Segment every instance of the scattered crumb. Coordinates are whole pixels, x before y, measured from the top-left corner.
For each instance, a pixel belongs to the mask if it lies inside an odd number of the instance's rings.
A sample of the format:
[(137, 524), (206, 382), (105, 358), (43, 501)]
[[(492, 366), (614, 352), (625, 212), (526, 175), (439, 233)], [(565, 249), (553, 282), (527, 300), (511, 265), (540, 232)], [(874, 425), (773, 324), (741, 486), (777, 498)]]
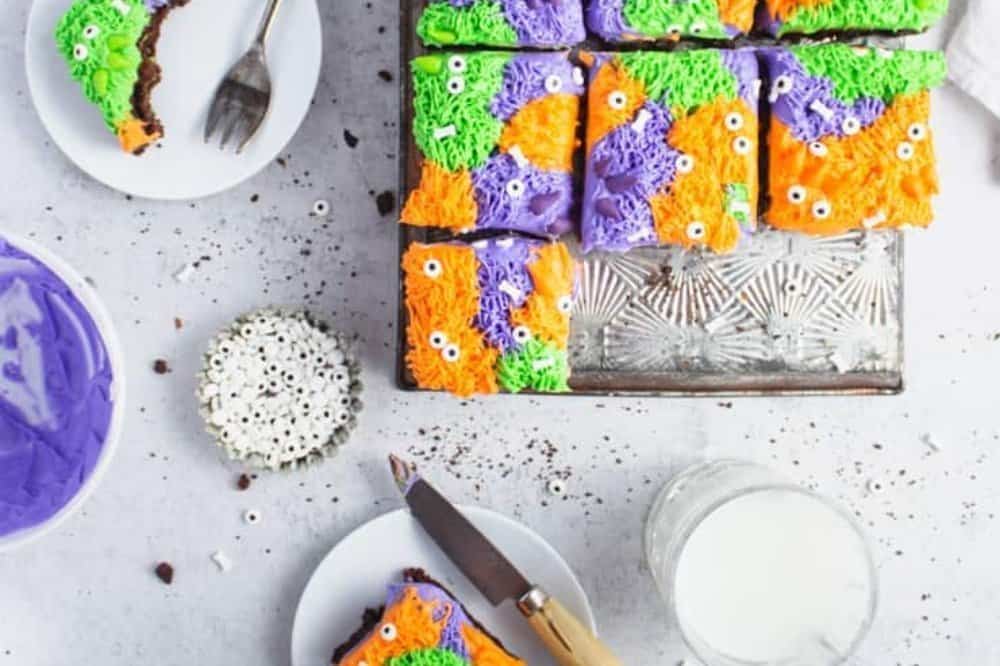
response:
[(183, 329), (184, 323), (183, 319), (179, 317), (175, 317), (174, 320), (174, 326), (176, 330), (180, 330)]
[(394, 78), (391, 72), (383, 69), (378, 72), (379, 78), (386, 82), (392, 82)]
[(920, 438), (921, 442), (925, 444), (930, 450), (934, 452), (938, 452), (942, 449), (938, 441), (930, 432), (922, 434)]
[(394, 211), (396, 207), (395, 195), (392, 191), (386, 190), (377, 195), (376, 200), (376, 204), (379, 214), (384, 217), (388, 215)]
[(240, 475), (237, 481), (237, 488), (242, 491), (246, 490), (250, 487), (251, 483), (251, 478), (245, 473)]
[(162, 562), (155, 567), (155, 574), (165, 585), (171, 585), (174, 577), (174, 569), (170, 563)]
[(344, 140), (348, 147), (353, 149), (358, 145), (359, 141), (358, 137), (351, 133), (349, 130), (345, 129), (343, 133)]
[(216, 564), (220, 571), (224, 573), (229, 571), (233, 565), (232, 560), (221, 550), (213, 553), (211, 556), (212, 561)]
[(167, 361), (163, 359), (156, 359), (153, 364), (153, 369), (156, 374), (162, 375), (172, 372)]
[(252, 203), (256, 203), (258, 202), (260, 198), (259, 194), (254, 193), (250, 198), (250, 202)]

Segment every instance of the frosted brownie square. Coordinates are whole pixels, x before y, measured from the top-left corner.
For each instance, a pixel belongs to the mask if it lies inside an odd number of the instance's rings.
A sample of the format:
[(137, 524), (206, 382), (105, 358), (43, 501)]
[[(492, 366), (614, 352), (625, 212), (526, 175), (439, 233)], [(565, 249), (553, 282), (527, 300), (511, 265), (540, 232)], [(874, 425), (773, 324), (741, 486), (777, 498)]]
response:
[(948, 0), (765, 0), (760, 11), (759, 27), (771, 35), (780, 36), (795, 34), (811, 34), (873, 32), (901, 33), (923, 31), (944, 16), (948, 7)]
[(417, 33), (427, 46), (445, 46), (462, 45), (496, 47), (556, 48), (573, 46), (586, 38), (581, 0), (428, 0), (418, 22)]
[(457, 234), (486, 229), (512, 230), (554, 237), (571, 230), (574, 201), (573, 159), (577, 143), (578, 116), (584, 81), (582, 71), (570, 62), (566, 53), (525, 53), (477, 52), (424, 55), (412, 61), (413, 89), (413, 135), (423, 160), (419, 185), (410, 192), (400, 219), (406, 224), (447, 229)]
[(770, 125), (768, 140), (768, 199), (767, 222), (774, 227), (824, 235), (839, 234), (855, 228), (926, 226), (933, 220), (931, 197), (939, 191), (930, 125), (930, 89), (943, 81), (947, 72), (943, 55), (937, 52), (897, 51), (840, 45), (825, 45), (766, 50), (763, 55), (769, 83)]
[(675, 41), (684, 38), (727, 40), (750, 32), (754, 20), (755, 0), (589, 0), (586, 12), (586, 22), (590, 30), (609, 42), (622, 42), (663, 39)]
[(637, 52), (593, 55), (589, 81), (586, 174), (581, 223), (584, 250), (627, 250), (635, 247), (662, 244), (706, 247), (718, 253), (730, 252), (755, 228), (757, 213), (758, 98), (760, 83), (756, 54), (748, 50), (699, 50), (669, 53)]

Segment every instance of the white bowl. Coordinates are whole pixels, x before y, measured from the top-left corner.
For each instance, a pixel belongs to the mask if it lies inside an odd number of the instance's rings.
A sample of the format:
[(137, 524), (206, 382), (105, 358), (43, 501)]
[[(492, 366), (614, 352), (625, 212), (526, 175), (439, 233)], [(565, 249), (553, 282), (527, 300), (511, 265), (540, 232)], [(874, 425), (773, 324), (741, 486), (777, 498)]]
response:
[(42, 246), (34, 242), (0, 230), (0, 236), (15, 247), (35, 257), (62, 279), (89, 313), (96, 325), (106, 348), (112, 369), (112, 382), (110, 388), (112, 404), (112, 413), (107, 436), (92, 473), (66, 505), (44, 522), (0, 537), (0, 553), (17, 549), (50, 533), (62, 524), (80, 508), (99, 484), (110, 465), (122, 433), (125, 411), (126, 387), (124, 357), (111, 317), (95, 291), (69, 264)]

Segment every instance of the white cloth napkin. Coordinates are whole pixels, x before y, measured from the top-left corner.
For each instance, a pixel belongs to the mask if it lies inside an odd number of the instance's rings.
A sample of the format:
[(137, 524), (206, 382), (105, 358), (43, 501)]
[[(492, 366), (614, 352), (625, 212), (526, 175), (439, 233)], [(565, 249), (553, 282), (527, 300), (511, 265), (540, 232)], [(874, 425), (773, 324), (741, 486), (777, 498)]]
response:
[(983, 103), (991, 112), (1000, 117), (1000, 33), (1000, 0), (969, 0), (967, 12), (950, 41), (947, 51), (950, 78), (963, 90)]

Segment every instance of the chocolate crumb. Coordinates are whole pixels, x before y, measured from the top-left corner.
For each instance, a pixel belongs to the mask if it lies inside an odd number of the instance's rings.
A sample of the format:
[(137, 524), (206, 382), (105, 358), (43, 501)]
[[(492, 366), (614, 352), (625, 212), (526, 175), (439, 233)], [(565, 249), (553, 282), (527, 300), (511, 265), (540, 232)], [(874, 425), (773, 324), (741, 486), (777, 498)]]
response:
[(394, 77), (391, 72), (387, 70), (380, 70), (378, 73), (379, 78), (386, 82), (392, 82)]
[(254, 193), (250, 198), (251, 203), (256, 203), (258, 202), (260, 198), (259, 194)]
[(155, 574), (164, 584), (171, 585), (174, 577), (174, 569), (168, 562), (160, 562), (155, 569)]
[(246, 490), (250, 487), (251, 483), (251, 478), (246, 474), (241, 474), (237, 481), (237, 488), (242, 491)]
[(355, 148), (359, 141), (358, 137), (352, 134), (349, 130), (345, 129), (343, 135), (345, 141), (349, 148)]
[(162, 375), (171, 372), (171, 370), (167, 361), (163, 359), (154, 360), (153, 369), (156, 374)]
[(180, 330), (182, 329), (184, 325), (184, 320), (179, 317), (175, 317), (174, 320), (174, 326), (176, 330)]
[(379, 214), (384, 217), (395, 211), (396, 203), (394, 192), (386, 190), (377, 195), (376, 200), (376, 204)]
[(287, 161), (283, 158), (280, 157), (276, 159), (276, 161), (282, 168), (286, 168), (287, 166)]

